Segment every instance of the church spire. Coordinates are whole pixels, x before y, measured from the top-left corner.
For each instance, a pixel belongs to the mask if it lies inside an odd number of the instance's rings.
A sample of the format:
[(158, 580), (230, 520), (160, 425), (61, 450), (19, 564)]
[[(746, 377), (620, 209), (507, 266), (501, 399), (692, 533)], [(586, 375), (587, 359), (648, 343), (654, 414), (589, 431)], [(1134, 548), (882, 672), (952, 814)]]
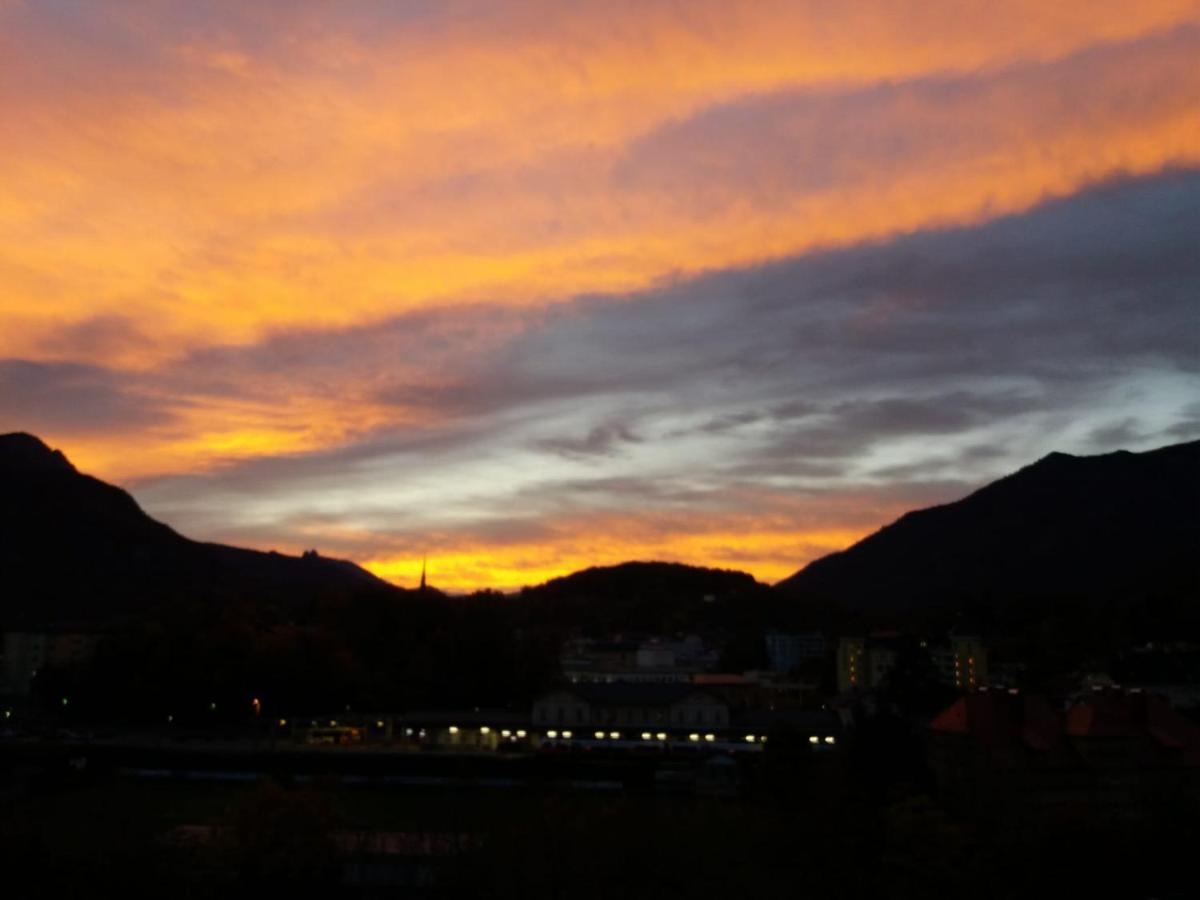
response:
[(423, 592), (426, 590), (426, 566), (427, 560), (425, 555), (423, 555), (420, 582), (420, 591)]

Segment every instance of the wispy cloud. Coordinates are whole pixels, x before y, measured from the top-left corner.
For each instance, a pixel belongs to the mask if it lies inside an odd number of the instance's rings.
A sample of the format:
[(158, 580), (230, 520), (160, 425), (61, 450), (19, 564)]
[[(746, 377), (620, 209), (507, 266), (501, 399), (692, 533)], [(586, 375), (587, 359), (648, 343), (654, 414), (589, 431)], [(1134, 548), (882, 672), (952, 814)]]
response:
[[(566, 527), (614, 528), (624, 515), (644, 524), (635, 541), (601, 540), (610, 561), (651, 546), (699, 562), (712, 546), (687, 537), (737, 519), (750, 536), (755, 515), (774, 529), (757, 543), (759, 575), (775, 578), (804, 561), (793, 548), (802, 533), (862, 534), (902, 510), (880, 500), (892, 486), (928, 484), (924, 499), (938, 502), (1053, 449), (1081, 452), (1153, 446), (1193, 422), (1200, 361), (1191, 336), (1200, 326), (1191, 288), (1200, 278), (1190, 236), (1200, 227), (1200, 174), (1180, 173), (1104, 186), (1014, 218), (707, 277), (640, 295), (584, 298), (472, 351), (463, 366), (437, 369), (457, 401), (417, 426), (384, 429), (327, 452), (255, 459), (198, 476), (161, 479), (142, 485), (138, 494), (171, 520), (229, 538), (270, 533), (279, 522), (339, 522), (358, 536), (340, 549), (373, 559), (432, 541), (489, 557), (505, 578), (516, 578), (483, 522), (564, 543)], [(409, 334), (413, 324), (405, 318), (352, 340), (344, 333), (299, 335), (222, 353), (228, 372), (263, 369), (262, 361), (293, 357), (286, 345), (308, 348), (285, 371), (288, 382), (336, 380), (344, 353), (347, 372), (388, 368), (392, 331)], [(798, 512), (811, 497), (859, 497), (859, 508), (826, 507), (819, 523)], [(184, 394), (188, 377), (206, 378), (211, 366), (188, 364), (173, 371), (174, 390)], [(649, 540), (647, 520), (675, 530)], [(330, 389), (347, 396), (358, 376)]]

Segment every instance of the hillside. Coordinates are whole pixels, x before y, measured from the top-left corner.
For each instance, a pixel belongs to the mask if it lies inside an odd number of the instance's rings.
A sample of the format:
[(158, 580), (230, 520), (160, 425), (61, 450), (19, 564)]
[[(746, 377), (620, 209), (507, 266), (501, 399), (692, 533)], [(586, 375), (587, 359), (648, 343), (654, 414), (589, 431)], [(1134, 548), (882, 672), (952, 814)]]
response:
[(77, 471), (64, 455), (28, 434), (0, 435), (0, 571), (4, 582), (0, 597), (0, 625), (48, 621), (99, 621), (125, 614), (139, 613), (166, 603), (260, 600), (295, 603), (357, 590), (386, 587), (384, 583), (352, 563), (313, 556), (299, 558), (192, 541), (146, 515), (127, 492)]
[(1200, 441), (1139, 453), (1121, 451), (1087, 458), (1054, 453), (953, 503), (909, 513), (846, 550), (821, 558), (775, 586), (778, 593), (793, 599), (833, 601), (855, 610), (898, 612), (1055, 599), (1085, 600), (1097, 607), (1107, 604), (1126, 606), (1144, 601), (1195, 604), (1200, 597)]
[(522, 591), (521, 598), (530, 608), (529, 614), (534, 620), (569, 628), (578, 628), (597, 635), (616, 633), (667, 633), (760, 624), (775, 600), (768, 587), (747, 573), (662, 562), (629, 562), (614, 566), (589, 568)]

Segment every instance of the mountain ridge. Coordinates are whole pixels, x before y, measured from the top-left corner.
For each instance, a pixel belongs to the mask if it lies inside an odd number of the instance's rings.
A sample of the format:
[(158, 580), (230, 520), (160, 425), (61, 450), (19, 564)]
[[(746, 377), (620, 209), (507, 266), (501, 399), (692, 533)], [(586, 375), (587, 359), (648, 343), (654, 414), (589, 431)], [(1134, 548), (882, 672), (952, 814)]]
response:
[[(686, 628), (689, 621), (748, 621), (760, 613), (786, 621), (789, 605), (898, 613), (1070, 595), (1086, 596), (1100, 603), (1161, 596), (1196, 599), (1200, 594), (1195, 548), (1200, 545), (1200, 440), (1138, 453), (1121, 450), (1089, 457), (1053, 452), (950, 503), (910, 511), (847, 549), (819, 558), (769, 589), (747, 573), (670, 563), (631, 562), (581, 570), (523, 590), (520, 596), (557, 619), (573, 614), (596, 630), (661, 627)], [(63, 454), (28, 433), (0, 434), (0, 565), (7, 589), (0, 593), (0, 628), (16, 621), (70, 619), (74, 621), (132, 615), (165, 603), (264, 602), (286, 608), (363, 591), (409, 593), (346, 561), (309, 554), (297, 557), (192, 540), (148, 516), (128, 492), (78, 471)]]
[(192, 540), (146, 514), (129, 492), (78, 471), (61, 451), (53, 450), (36, 436), (18, 432), (0, 436), (0, 568), (7, 586), (0, 600), (0, 623), (70, 620), (86, 622), (139, 613), (164, 602), (203, 603), (270, 598), (284, 605), (361, 590), (399, 590), (352, 563), (310, 555), (297, 557)]
[(1195, 559), (1200, 533), (1200, 440), (1137, 453), (1123, 450), (1088, 457), (1053, 452), (952, 502), (909, 512), (850, 547), (814, 561), (773, 587), (789, 597), (841, 602), (858, 609), (899, 609), (977, 601), (989, 596), (1033, 597), (1094, 596), (1096, 601), (1194, 593), (1200, 580)]

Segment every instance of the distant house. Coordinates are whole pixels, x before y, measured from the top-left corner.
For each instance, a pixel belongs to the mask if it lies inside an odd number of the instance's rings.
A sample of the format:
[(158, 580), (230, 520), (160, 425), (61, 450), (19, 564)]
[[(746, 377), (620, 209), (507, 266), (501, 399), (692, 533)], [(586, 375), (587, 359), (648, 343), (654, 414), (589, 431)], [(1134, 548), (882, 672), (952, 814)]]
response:
[[(907, 643), (918, 639), (895, 632), (875, 632), (865, 637), (844, 637), (839, 641), (836, 655), (838, 686), (839, 692), (874, 689), (883, 684)], [(978, 636), (952, 634), (945, 637), (919, 641), (920, 649), (928, 653), (942, 684), (968, 692), (986, 684), (988, 675), (988, 651)]]
[(533, 727), (539, 729), (616, 729), (664, 731), (727, 729), (730, 724), (730, 707), (726, 700), (714, 692), (684, 683), (679, 684), (627, 683), (587, 683), (567, 686), (546, 694), (536, 700), (533, 707)]
[(960, 690), (971, 691), (986, 684), (989, 674), (987, 648), (978, 636), (951, 634), (945, 638), (929, 642), (929, 652), (942, 683)]
[(959, 807), (991, 818), (1022, 820), (1031, 817), (1084, 821), (1093, 816), (1132, 821), (1147, 817), (1164, 804), (1200, 800), (1200, 727), (1171, 709), (1163, 699), (1140, 692), (1100, 691), (1074, 705), (1063, 715), (1044, 698), (1013, 691), (982, 691), (962, 697), (930, 723), (929, 762), (944, 799)]
[(838, 690), (843, 693), (848, 691), (871, 689), (880, 686), (894, 666), (904, 639), (900, 634), (895, 632), (876, 632), (866, 637), (844, 637), (839, 640), (836, 659), (837, 667)]

